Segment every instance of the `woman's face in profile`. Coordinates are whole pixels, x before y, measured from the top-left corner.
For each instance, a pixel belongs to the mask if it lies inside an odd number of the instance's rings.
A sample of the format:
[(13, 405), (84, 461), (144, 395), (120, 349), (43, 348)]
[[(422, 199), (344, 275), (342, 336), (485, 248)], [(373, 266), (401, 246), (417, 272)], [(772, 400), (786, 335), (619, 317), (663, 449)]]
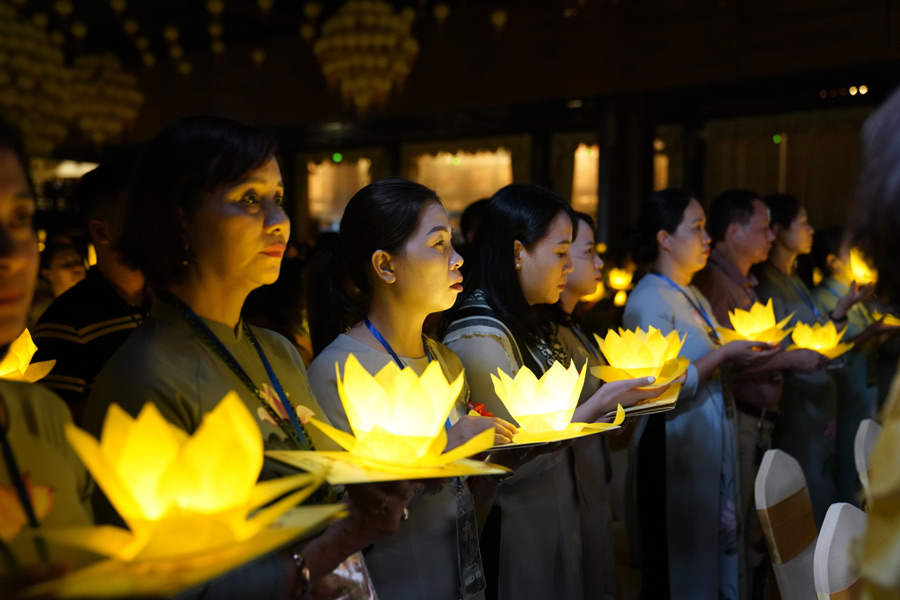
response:
[(553, 220), (547, 233), (533, 244), (530, 250), (516, 242), (514, 249), (516, 263), (519, 267), (518, 271), (519, 281), (527, 302), (531, 305), (556, 303), (567, 284), (567, 274), (572, 272), (573, 264), (569, 251), (573, 237), (573, 229), (571, 221), (566, 213), (560, 212)]
[(669, 242), (669, 249), (675, 262), (691, 273), (695, 273), (703, 269), (707, 262), (710, 252), (710, 238), (705, 230), (706, 218), (702, 207), (697, 200), (692, 199), (685, 209), (682, 219), (674, 233), (667, 235)]
[(594, 235), (589, 224), (584, 221), (579, 221), (577, 234), (570, 250), (573, 263), (573, 272), (569, 274), (566, 288), (567, 292), (574, 294), (579, 297), (589, 295), (596, 291), (598, 283), (603, 280), (602, 271), (604, 263), (596, 251)]
[(428, 314), (449, 309), (454, 303), (458, 294), (462, 291), (462, 276), (459, 270), (463, 260), (452, 246), (450, 222), (442, 205), (435, 201), (424, 203), (420, 211), (417, 226), (407, 241), (401, 254), (392, 259), (395, 264), (396, 284), (404, 302), (411, 306), (415, 306)]
[(290, 231), (289, 219), (283, 209), (284, 188), (278, 162), (272, 157), (260, 167), (250, 172), (241, 180), (216, 192), (202, 201), (198, 209), (186, 219), (185, 227), (191, 268), (195, 270), (202, 280), (212, 278), (249, 291), (277, 280)]
[(796, 216), (787, 229), (779, 228), (776, 232), (776, 239), (786, 248), (792, 252), (801, 255), (807, 254), (811, 251), (813, 240), (814, 228), (809, 224), (806, 209), (801, 207)]
[(15, 154), (7, 149), (0, 149), (0, 344), (9, 344), (24, 330), (27, 312), (32, 299), (38, 270), (38, 240), (32, 225), (35, 209), (35, 200), (26, 178), (23, 168)]

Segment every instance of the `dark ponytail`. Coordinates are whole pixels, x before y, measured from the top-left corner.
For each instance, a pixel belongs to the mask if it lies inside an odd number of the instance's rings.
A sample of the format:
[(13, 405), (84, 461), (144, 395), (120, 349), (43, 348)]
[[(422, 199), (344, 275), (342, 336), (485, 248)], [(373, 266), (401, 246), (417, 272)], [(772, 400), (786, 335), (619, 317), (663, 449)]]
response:
[(310, 266), (308, 277), (308, 318), (314, 355), (318, 354), (339, 335), (361, 320), (367, 314), (372, 290), (371, 270), (371, 257), (378, 249), (397, 254), (415, 231), (423, 205), (429, 201), (441, 202), (435, 192), (417, 183), (398, 178), (389, 178), (368, 185), (358, 191), (347, 204), (341, 220), (339, 237), (319, 248)]

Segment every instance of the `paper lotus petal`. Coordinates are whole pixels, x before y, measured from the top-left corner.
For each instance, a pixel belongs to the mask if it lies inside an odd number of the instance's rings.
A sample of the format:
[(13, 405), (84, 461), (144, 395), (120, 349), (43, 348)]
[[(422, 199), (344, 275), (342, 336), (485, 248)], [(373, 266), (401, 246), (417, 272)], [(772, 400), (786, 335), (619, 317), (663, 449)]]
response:
[(445, 425), (464, 384), (464, 377), (462, 373), (451, 383), (447, 382), (439, 361), (431, 361), (420, 377), (411, 367), (400, 368), (391, 361), (373, 376), (350, 353), (345, 364), (342, 378), (337, 364), (337, 388), (353, 433), (347, 433), (314, 418), (309, 421), (363, 463), (394, 469), (406, 467), (439, 466), (486, 450), (493, 444), (493, 430), (488, 430), (449, 452), (444, 452), (447, 442)]
[[(10, 485), (0, 487), (0, 541), (7, 543), (11, 541), (28, 522), (27, 516), (14, 486)], [(32, 485), (29, 473), (23, 473), (22, 478), (33, 509), (38, 520), (43, 519), (52, 509), (54, 495), (54, 488), (47, 485)]]
[[(644, 387), (655, 388), (667, 385), (684, 373), (689, 364), (689, 359), (679, 356), (685, 337), (679, 338), (678, 332), (674, 330), (665, 336), (657, 329), (651, 327), (645, 332), (639, 328), (633, 331), (621, 329), (617, 333), (611, 329), (603, 339), (595, 334), (595, 338), (601, 351), (609, 364), (592, 367), (592, 373), (600, 379), (606, 382), (643, 377), (655, 377), (654, 383)], [(678, 388), (673, 386), (662, 395), (667, 398), (674, 392), (677, 396)]]
[(499, 377), (491, 374), (495, 392), (520, 427), (524, 430), (533, 432), (560, 431), (566, 428), (571, 422), (572, 416), (577, 406), (586, 373), (584, 369), (578, 370), (572, 361), (567, 369), (560, 362), (554, 362), (552, 366), (538, 379), (528, 367), (521, 367), (513, 379), (498, 368)]
[(792, 328), (783, 329), (793, 316), (793, 313), (779, 322), (776, 322), (771, 297), (765, 305), (758, 302), (754, 303), (750, 310), (736, 309), (728, 313), (733, 329), (723, 328), (717, 328), (723, 344), (736, 340), (745, 340), (777, 344), (788, 335)]
[(616, 290), (627, 290), (631, 285), (633, 277), (633, 272), (627, 269), (612, 268), (608, 271), (607, 275), (610, 287)]
[(851, 273), (854, 280), (860, 286), (876, 282), (878, 274), (876, 270), (872, 267), (866, 257), (856, 248), (851, 248), (849, 261)]
[(788, 350), (800, 348), (810, 349), (824, 355), (831, 360), (853, 348), (853, 343), (839, 343), (846, 331), (846, 326), (839, 334), (832, 320), (823, 325), (818, 323), (810, 325), (798, 322), (793, 331), (792, 336), (794, 343)]
[(612, 423), (599, 422), (593, 423), (571, 422), (561, 429), (543, 429), (539, 427), (532, 429), (520, 429), (513, 437), (513, 444), (529, 444), (547, 442), (560, 441), (618, 428), (625, 419), (626, 413), (621, 405), (617, 405), (614, 419)]
[(883, 325), (894, 327), (900, 327), (900, 318), (894, 315), (890, 314), (883, 314), (873, 310), (872, 316), (875, 321), (881, 321)]
[[(263, 444), (261, 434), (251, 414), (237, 394), (230, 392), (204, 419), (194, 434), (190, 435), (165, 420), (153, 404), (147, 403), (135, 419), (116, 405), (111, 405), (105, 420), (100, 442), (70, 423), (66, 427), (66, 436), (88, 470), (127, 524), (130, 531), (112, 527), (81, 528), (51, 532), (54, 539), (127, 561), (165, 560), (210, 552), (250, 538), (314, 491), (322, 481), (321, 477), (305, 474), (257, 483), (263, 460)], [(285, 497), (270, 506), (264, 506), (281, 496)]]
[[(553, 441), (577, 437), (589, 425), (584, 423), (573, 423), (572, 419), (584, 384), (586, 369), (577, 370), (573, 361), (567, 369), (559, 361), (555, 363), (538, 379), (528, 367), (521, 367), (513, 379), (499, 368), (498, 376), (491, 374), (495, 392), (520, 428), (513, 438), (515, 444)], [(608, 428), (618, 426), (606, 424)]]
[(29, 332), (26, 328), (22, 334), (11, 343), (7, 352), (0, 363), (0, 379), (33, 383), (45, 377), (55, 367), (56, 360), (38, 362), (34, 364), (29, 364), (37, 349)]

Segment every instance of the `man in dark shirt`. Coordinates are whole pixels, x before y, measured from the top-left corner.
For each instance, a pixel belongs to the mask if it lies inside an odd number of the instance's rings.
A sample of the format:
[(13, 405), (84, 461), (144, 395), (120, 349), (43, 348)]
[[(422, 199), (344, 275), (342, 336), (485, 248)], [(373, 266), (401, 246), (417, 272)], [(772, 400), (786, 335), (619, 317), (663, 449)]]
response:
[(84, 175), (75, 190), (75, 199), (84, 218), (96, 250), (97, 264), (90, 268), (86, 278), (57, 298), (42, 315), (32, 333), (33, 339), (38, 348), (34, 360), (56, 360), (55, 367), (42, 383), (62, 397), (70, 406), (76, 423), (80, 423), (85, 403), (94, 379), (106, 362), (139, 324), (147, 313), (149, 299), (143, 275), (123, 265), (116, 247), (120, 235), (125, 203), (125, 192), (132, 162), (123, 158), (105, 164)]
[[(719, 325), (731, 328), (729, 313), (737, 308), (747, 310), (759, 300), (755, 290), (757, 280), (750, 272), (751, 265), (766, 261), (774, 236), (770, 228), (769, 209), (756, 193), (746, 190), (728, 190), (716, 197), (710, 207), (707, 226), (714, 245), (707, 265), (692, 281), (709, 300)], [(754, 549), (756, 522), (755, 504), (752, 500), (756, 476), (763, 452), (771, 447), (771, 437), (781, 392), (781, 370), (811, 372), (822, 366), (828, 359), (817, 353), (806, 349), (778, 353), (767, 362), (735, 376), (731, 385), (737, 411), (739, 471), (747, 576), (747, 585), (753, 585), (754, 572), (762, 558)]]

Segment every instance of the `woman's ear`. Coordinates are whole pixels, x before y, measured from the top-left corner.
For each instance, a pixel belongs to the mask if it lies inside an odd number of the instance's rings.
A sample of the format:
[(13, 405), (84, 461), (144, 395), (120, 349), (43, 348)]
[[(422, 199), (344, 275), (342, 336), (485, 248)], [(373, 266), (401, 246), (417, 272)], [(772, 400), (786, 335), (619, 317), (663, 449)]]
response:
[(522, 264), (526, 250), (524, 245), (518, 240), (514, 240), (514, 246), (513, 250), (515, 266), (517, 270), (521, 269)]
[(111, 243), (112, 239), (106, 222), (101, 220), (91, 220), (88, 226), (90, 235), (96, 245), (107, 245)]
[(663, 249), (670, 252), (672, 251), (673, 247), (671, 236), (668, 232), (662, 229), (657, 232), (656, 237), (659, 246)]
[(386, 283), (391, 284), (396, 281), (396, 276), (394, 272), (391, 255), (387, 252), (383, 250), (377, 250), (372, 254), (371, 261), (374, 271), (376, 277)]

